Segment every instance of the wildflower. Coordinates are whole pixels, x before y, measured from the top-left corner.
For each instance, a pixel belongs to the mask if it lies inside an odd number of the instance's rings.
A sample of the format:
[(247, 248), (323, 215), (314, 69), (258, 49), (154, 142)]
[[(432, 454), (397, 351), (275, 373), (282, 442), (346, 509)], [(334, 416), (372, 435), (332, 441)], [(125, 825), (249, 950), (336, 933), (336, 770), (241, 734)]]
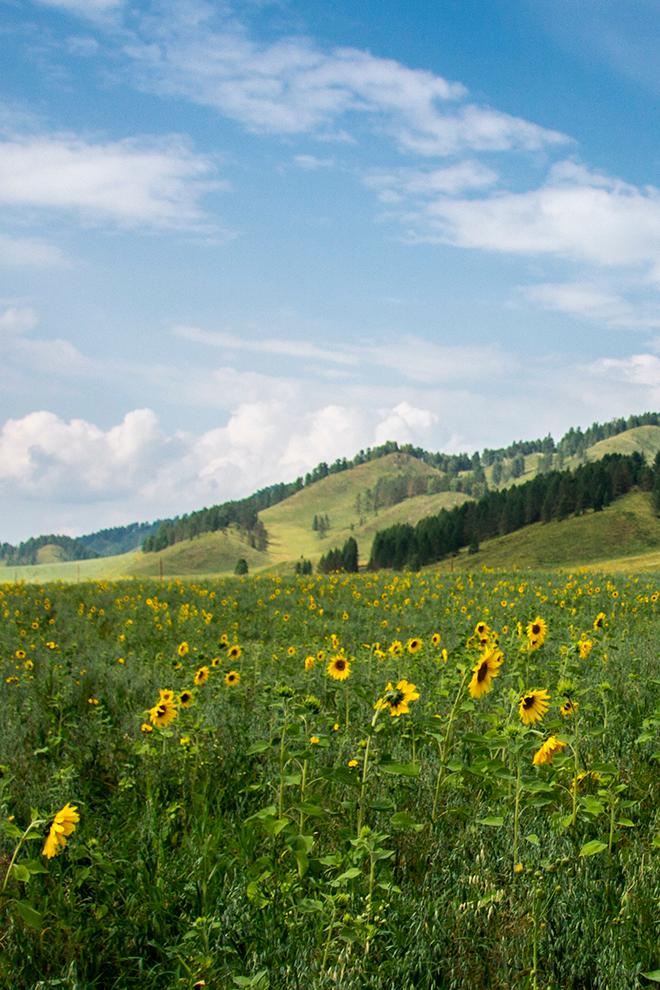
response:
[(180, 738), (179, 742), (181, 746), (187, 747), (187, 746), (191, 745), (191, 740), (189, 736), (185, 735)]
[(542, 646), (545, 640), (547, 633), (547, 623), (542, 618), (538, 617), (528, 624), (526, 629), (528, 641), (529, 649), (533, 651)]
[(178, 698), (178, 702), (181, 707), (186, 708), (190, 707), (194, 700), (194, 696), (192, 691), (188, 690), (184, 690), (180, 692)]
[(549, 707), (549, 692), (545, 689), (534, 689), (523, 694), (520, 699), (519, 708), (519, 712), (521, 720), (525, 725), (530, 725), (542, 719), (546, 713)]
[(350, 661), (343, 655), (337, 653), (329, 662), (326, 669), (329, 676), (336, 680), (343, 681), (347, 679), (350, 675)]
[(242, 652), (241, 646), (237, 644), (233, 644), (229, 649), (227, 654), (229, 659), (233, 661), (240, 659)]
[(140, 731), (145, 734), (153, 732), (153, 726), (147, 722), (143, 722), (140, 727)]
[(569, 717), (575, 715), (579, 707), (579, 703), (567, 697), (566, 699), (560, 708), (560, 714), (564, 717)]
[(226, 673), (224, 680), (226, 685), (230, 687), (238, 685), (240, 682), (240, 673), (234, 670), (231, 670)]
[(423, 643), (421, 639), (415, 637), (408, 640), (407, 645), (407, 650), (409, 654), (413, 655), (417, 653), (422, 649)]
[(311, 745), (318, 745), (320, 742), (320, 738), (315, 735), (311, 735), (309, 741)]
[(339, 723), (337, 722), (335, 722), (332, 727), (332, 731), (335, 732), (339, 731), (340, 727)]
[(290, 657), (294, 657), (296, 654), (296, 647), (292, 645), (287, 648), (287, 656)]
[(391, 683), (387, 684), (383, 697), (378, 700), (374, 707), (377, 710), (389, 709), (389, 713), (391, 717), (397, 717), (403, 714), (409, 713), (409, 703), (413, 701), (418, 700), (420, 696), (415, 685), (402, 678), (397, 684), (395, 688)]
[(194, 676), (194, 682), (195, 686), (200, 686), (206, 683), (209, 677), (209, 666), (201, 666), (196, 672)]
[(514, 873), (519, 874), (523, 872), (524, 868), (522, 863), (520, 862), (519, 862), (515, 864), (514, 869)]
[(177, 650), (179, 657), (183, 657), (187, 655), (189, 651), (189, 646), (188, 642), (184, 641), (179, 644)]
[(590, 654), (594, 644), (593, 640), (586, 638), (581, 638), (578, 645), (580, 659), (587, 659)]
[(88, 704), (91, 706), (98, 706), (99, 702), (98, 698), (94, 697), (90, 697), (89, 699), (88, 697)]
[(358, 759), (353, 758), (349, 760), (347, 764), (349, 768), (354, 769), (358, 767), (359, 763)]
[(556, 736), (551, 735), (541, 746), (534, 755), (533, 762), (535, 766), (551, 763), (555, 755), (559, 753), (566, 747), (566, 743), (562, 742)]
[(494, 679), (499, 673), (499, 669), (504, 659), (501, 651), (495, 647), (483, 653), (481, 657), (473, 669), (473, 675), (469, 685), (469, 692), (472, 698), (478, 698), (487, 693), (492, 689), (492, 683)]
[(441, 656), (443, 662), (447, 664), (449, 656), (447, 649), (443, 647)]
[(177, 717), (178, 713), (176, 706), (172, 700), (162, 700), (149, 710), (149, 715), (150, 721), (159, 728), (167, 727)]
[(121, 657), (117, 658), (117, 663), (121, 665), (125, 665), (125, 661), (126, 662), (124, 657)]
[(305, 671), (309, 671), (315, 666), (316, 658), (312, 655), (308, 655), (304, 661), (304, 667)]
[(68, 837), (73, 833), (80, 818), (76, 807), (67, 803), (61, 810), (57, 812), (52, 823), (42, 851), (43, 856), (49, 859), (57, 855), (64, 849)]

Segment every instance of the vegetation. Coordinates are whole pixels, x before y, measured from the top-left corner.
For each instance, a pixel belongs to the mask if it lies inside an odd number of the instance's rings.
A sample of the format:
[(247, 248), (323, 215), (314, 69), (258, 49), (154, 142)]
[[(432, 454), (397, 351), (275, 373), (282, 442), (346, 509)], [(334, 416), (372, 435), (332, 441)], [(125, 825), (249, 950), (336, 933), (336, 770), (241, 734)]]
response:
[(0, 704), (4, 719), (0, 742), (0, 986), (26, 990), (42, 986), (101, 987), (116, 990), (242, 986), (272, 990), (389, 989), (635, 990), (658, 977), (660, 851), (657, 659), (659, 590), (655, 579), (590, 576), (427, 574), (345, 574), (299, 578), (253, 577), (211, 582), (147, 581), (60, 586), (3, 585), (0, 591)]
[(602, 460), (584, 465), (574, 471), (554, 472), (538, 475), (534, 480), (504, 491), (490, 492), (478, 500), (422, 520), (414, 527), (408, 524), (399, 525), (380, 531), (374, 541), (369, 565), (371, 569), (387, 567), (416, 569), (439, 560), (467, 546), (476, 551), (483, 540), (515, 531), (533, 523), (565, 519), (572, 515), (580, 515), (589, 510), (600, 511), (614, 499), (624, 495), (636, 486), (649, 491), (655, 486), (655, 470), (648, 467), (640, 454), (629, 455), (607, 454)]

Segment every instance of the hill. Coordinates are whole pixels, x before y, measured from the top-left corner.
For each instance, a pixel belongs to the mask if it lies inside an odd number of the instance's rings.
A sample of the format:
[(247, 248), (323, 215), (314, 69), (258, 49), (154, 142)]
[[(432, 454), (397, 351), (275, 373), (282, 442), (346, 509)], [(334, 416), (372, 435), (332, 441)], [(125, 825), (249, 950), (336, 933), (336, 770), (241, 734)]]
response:
[(640, 570), (660, 570), (660, 519), (653, 514), (649, 492), (633, 492), (613, 502), (602, 511), (546, 523), (535, 523), (515, 532), (483, 542), (478, 552), (473, 555), (463, 551), (456, 556), (432, 566), (432, 570), (451, 571), (473, 571), (484, 567), (503, 570), (571, 568), (588, 567), (595, 570), (617, 571)]

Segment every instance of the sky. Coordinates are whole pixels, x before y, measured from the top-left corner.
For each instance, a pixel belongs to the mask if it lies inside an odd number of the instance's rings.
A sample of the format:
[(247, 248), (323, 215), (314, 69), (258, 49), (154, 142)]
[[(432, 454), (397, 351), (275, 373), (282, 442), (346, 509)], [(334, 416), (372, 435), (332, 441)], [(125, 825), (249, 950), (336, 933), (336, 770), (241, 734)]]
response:
[(0, 542), (52, 532), (74, 534), (181, 513), (236, 497), (389, 439), (448, 452), (472, 452), (660, 407), (660, 0), (241, 0), (0, 0)]

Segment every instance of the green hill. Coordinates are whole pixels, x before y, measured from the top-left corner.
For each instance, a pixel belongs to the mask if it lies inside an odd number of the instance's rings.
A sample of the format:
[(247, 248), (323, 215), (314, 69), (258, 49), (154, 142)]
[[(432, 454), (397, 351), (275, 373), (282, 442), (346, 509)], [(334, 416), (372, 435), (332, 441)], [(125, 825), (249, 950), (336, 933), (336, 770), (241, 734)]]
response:
[(634, 491), (614, 502), (601, 512), (593, 512), (559, 522), (536, 523), (516, 532), (484, 542), (476, 554), (461, 552), (458, 556), (432, 566), (434, 570), (477, 570), (484, 567), (506, 570), (518, 568), (538, 569), (587, 566), (597, 570), (660, 570), (660, 520), (652, 512), (650, 494)]

